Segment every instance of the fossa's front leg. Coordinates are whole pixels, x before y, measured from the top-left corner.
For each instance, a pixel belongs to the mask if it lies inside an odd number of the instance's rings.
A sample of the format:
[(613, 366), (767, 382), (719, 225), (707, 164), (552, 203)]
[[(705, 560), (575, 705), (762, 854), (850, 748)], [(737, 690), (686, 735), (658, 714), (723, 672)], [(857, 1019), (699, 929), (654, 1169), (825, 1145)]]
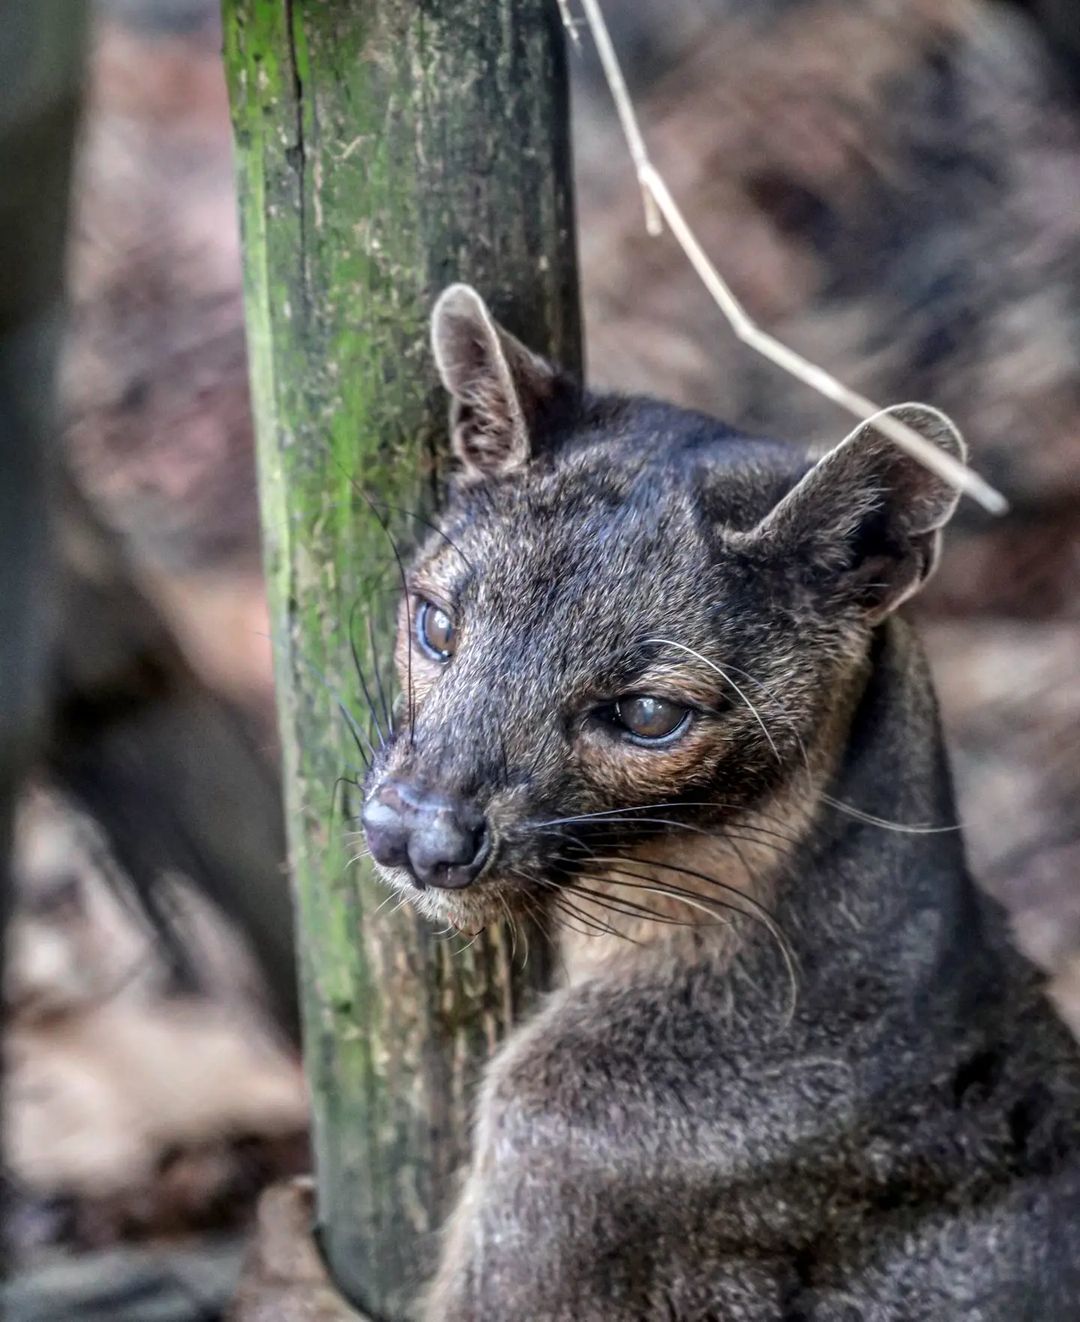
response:
[(598, 1189), (570, 1176), (548, 1181), (548, 1173), (532, 1166), (527, 1158), (518, 1170), (475, 1169), (446, 1237), (439, 1274), (429, 1292), (423, 1315), (425, 1322), (642, 1322), (653, 1318), (685, 1322), (782, 1322), (784, 1282), (793, 1275), (793, 1265), (756, 1257), (734, 1257), (695, 1264), (680, 1255), (666, 1258), (664, 1246), (648, 1240), (637, 1227), (633, 1240), (619, 1239), (620, 1195), (609, 1189), (606, 1213), (599, 1207)]
[(712, 1210), (724, 1201), (710, 1174), (703, 1191), (697, 1141), (686, 1130), (687, 1113), (641, 1094), (650, 1087), (643, 1074), (619, 1077), (627, 1058), (616, 1012), (583, 1016), (566, 992), (520, 1034), (493, 1064), (480, 1100), (473, 1160), (465, 1188), (445, 1232), (438, 1272), (428, 1292), (423, 1316), (426, 1322), (634, 1322), (656, 1317), (687, 1322), (778, 1322), (792, 1264), (756, 1251), (744, 1252), (732, 1225), (718, 1223)]

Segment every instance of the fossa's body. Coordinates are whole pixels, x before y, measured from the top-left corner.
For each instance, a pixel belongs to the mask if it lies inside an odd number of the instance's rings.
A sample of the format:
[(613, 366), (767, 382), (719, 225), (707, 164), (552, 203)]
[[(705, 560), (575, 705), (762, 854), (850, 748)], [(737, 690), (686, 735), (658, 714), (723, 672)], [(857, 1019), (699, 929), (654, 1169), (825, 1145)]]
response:
[[(473, 1162), (427, 1302), (429, 1319), (828, 1321), (1080, 1318), (1080, 1055), (1008, 941), (1002, 917), (968, 879), (929, 677), (916, 642), (892, 612), (928, 575), (956, 496), (868, 427), (816, 465), (788, 447), (738, 436), (714, 421), (649, 401), (585, 396), (496, 326), (473, 291), (455, 286), (435, 311), (435, 353), (454, 402), (455, 447), (464, 467), (442, 529), (417, 556), (402, 613), (398, 668), (412, 692), (410, 725), (383, 750), (365, 788), (365, 831), (390, 880), (433, 916), (471, 929), (506, 912), (559, 925), (564, 984), (493, 1062), (479, 1103)], [(902, 416), (955, 455), (963, 445), (942, 415), (912, 406)]]

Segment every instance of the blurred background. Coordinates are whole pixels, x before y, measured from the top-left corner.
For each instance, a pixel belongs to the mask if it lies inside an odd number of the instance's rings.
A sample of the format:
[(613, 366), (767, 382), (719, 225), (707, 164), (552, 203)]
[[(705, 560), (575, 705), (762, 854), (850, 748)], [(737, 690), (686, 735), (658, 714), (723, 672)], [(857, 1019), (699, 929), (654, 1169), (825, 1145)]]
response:
[[(96, 0), (74, 174), (69, 260), (69, 323), (61, 371), (62, 482), (55, 536), (62, 567), (56, 655), (42, 677), (48, 737), (16, 807), (14, 902), (5, 975), (5, 1148), (10, 1279), (2, 1299), (12, 1318), (215, 1319), (229, 1293), (259, 1188), (308, 1165), (267, 632), (261, 576), (229, 128), (215, 0)], [(916, 606), (938, 680), (974, 870), (1012, 911), (1020, 944), (1048, 971), (1051, 993), (1080, 1033), (1080, 23), (1070, 0), (606, 0), (605, 8), (655, 160), (707, 248), (752, 314), (773, 332), (881, 404), (919, 397), (949, 410), (967, 433), (976, 465), (1012, 502), (1002, 520), (963, 504), (940, 572)], [(639, 191), (586, 34), (572, 59), (581, 261), (589, 375), (594, 384), (654, 392), (757, 431), (827, 443), (847, 432), (847, 417), (738, 346), (672, 240), (645, 236)]]

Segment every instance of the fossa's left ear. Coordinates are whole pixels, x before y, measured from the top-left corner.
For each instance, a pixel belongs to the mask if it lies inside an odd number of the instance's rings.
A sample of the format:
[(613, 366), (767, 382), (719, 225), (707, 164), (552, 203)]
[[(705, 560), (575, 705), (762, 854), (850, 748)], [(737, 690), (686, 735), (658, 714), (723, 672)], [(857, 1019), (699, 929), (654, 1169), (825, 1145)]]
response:
[[(941, 530), (955, 510), (959, 497), (954, 487), (904, 451), (875, 427), (872, 418), (818, 461), (747, 537), (793, 564), (803, 579), (832, 600), (864, 610), (871, 620), (882, 619), (920, 588), (936, 566), (940, 550)], [(903, 404), (886, 411), (955, 458), (964, 461), (968, 450), (956, 426), (941, 412), (924, 404)]]
[(451, 398), (451, 424), (453, 449), (469, 475), (477, 478), (502, 476), (526, 465), (531, 455), (530, 428), (538, 412), (554, 392), (557, 379), (555, 369), (496, 323), (479, 294), (469, 285), (456, 284), (444, 290), (433, 310), (431, 330), (433, 351), (441, 379)]

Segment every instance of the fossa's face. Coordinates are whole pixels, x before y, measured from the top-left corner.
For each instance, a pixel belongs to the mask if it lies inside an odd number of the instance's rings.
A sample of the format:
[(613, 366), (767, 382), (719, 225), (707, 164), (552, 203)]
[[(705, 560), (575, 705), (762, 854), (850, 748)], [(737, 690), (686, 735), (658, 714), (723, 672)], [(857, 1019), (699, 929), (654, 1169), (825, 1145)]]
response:
[[(629, 883), (636, 860), (727, 831), (804, 777), (840, 695), (864, 653), (873, 624), (927, 572), (936, 522), (915, 550), (883, 525), (872, 541), (848, 525), (857, 502), (848, 470), (837, 468), (840, 514), (826, 510), (824, 529), (803, 504), (809, 462), (792, 447), (738, 437), (717, 422), (648, 401), (581, 398), (567, 386), (507, 337), (491, 382), (462, 381), (452, 368), (484, 372), (484, 336), (503, 334), (466, 314), (436, 329), (436, 350), (449, 388), (459, 392), (454, 441), (464, 468), (440, 523), (411, 565), (399, 613), (396, 664), (401, 690), (393, 732), (366, 779), (363, 818), (369, 848), (387, 879), (433, 918), (472, 931), (505, 914), (525, 915), (586, 893), (590, 878), (620, 870)], [(499, 447), (499, 426), (518, 431)]]

